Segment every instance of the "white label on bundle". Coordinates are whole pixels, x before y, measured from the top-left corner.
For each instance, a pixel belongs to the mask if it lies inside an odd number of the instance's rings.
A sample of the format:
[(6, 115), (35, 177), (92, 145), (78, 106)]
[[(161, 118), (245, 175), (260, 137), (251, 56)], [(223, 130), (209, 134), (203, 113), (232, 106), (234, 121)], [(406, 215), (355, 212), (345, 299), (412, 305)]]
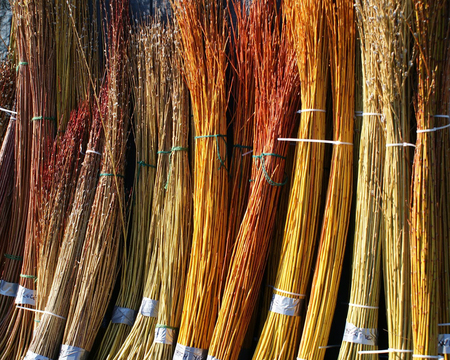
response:
[(37, 354), (32, 352), (33, 351), (28, 350), (23, 360), (51, 360), (51, 359), (44, 356), (40, 355)]
[(2, 295), (10, 297), (16, 297), (19, 286), (19, 284), (7, 282), (3, 280), (1, 280), (0, 283), (0, 295)]
[(178, 343), (177, 343), (174, 354), (173, 359), (174, 360), (205, 360), (207, 357), (207, 350), (190, 347), (182, 345)]
[(443, 354), (450, 354), (450, 334), (439, 334), (438, 341), (438, 353)]
[(139, 311), (140, 314), (147, 317), (152, 317), (156, 318), (158, 313), (158, 301), (154, 300), (144, 297), (141, 304)]
[(36, 295), (35, 290), (28, 289), (23, 287), (19, 284), (17, 295), (15, 301), (15, 303), (21, 305), (25, 304), (35, 306), (36, 300)]
[(62, 344), (58, 360), (85, 360), (88, 358), (89, 352), (81, 348), (80, 348), (73, 346)]
[(133, 326), (136, 316), (136, 311), (132, 309), (121, 307), (115, 306), (113, 312), (111, 320), (112, 323), (123, 324), (131, 326)]
[(300, 316), (301, 308), (304, 299), (298, 299), (286, 297), (278, 294), (273, 294), (272, 299), (270, 306), (270, 311), (272, 312), (290, 316)]
[(154, 342), (156, 343), (160, 343), (164, 344), (173, 345), (175, 341), (176, 330), (171, 328), (161, 327), (156, 327), (155, 330), (155, 337)]
[(373, 345), (373, 346), (377, 345), (377, 339), (378, 335), (377, 333), (377, 329), (360, 328), (346, 321), (346, 325), (344, 333), (343, 341), (359, 344), (366, 345)]

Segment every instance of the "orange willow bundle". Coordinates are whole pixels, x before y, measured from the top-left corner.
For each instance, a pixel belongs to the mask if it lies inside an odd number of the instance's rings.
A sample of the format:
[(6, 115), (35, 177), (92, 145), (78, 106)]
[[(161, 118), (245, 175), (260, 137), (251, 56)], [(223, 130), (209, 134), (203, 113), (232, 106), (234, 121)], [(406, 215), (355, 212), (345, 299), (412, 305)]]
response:
[(226, 168), (226, 117), (227, 99), (225, 75), (227, 63), (225, 53), (227, 39), (225, 18), (221, 3), (215, 0), (174, 0), (173, 4), (176, 20), (178, 24), (187, 86), (190, 90), (195, 128), (194, 191), (193, 240), (180, 331), (174, 359), (181, 359), (185, 356), (194, 356), (206, 357), (220, 304), (221, 275), (224, 264), (228, 209), (228, 174)]
[(225, 288), (221, 307), (208, 354), (209, 359), (237, 359), (258, 295), (267, 259), (267, 253), (272, 235), (281, 187), (286, 182), (285, 167), (285, 158), (287, 154), (288, 143), (277, 141), (281, 137), (290, 136), (295, 126), (295, 113), (299, 104), (299, 84), (294, 51), (287, 37), (286, 25), (281, 23), (281, 14), (277, 11), (275, 2), (255, 1), (250, 10), (251, 25), (250, 30), (251, 38), (255, 53), (255, 67), (256, 99), (254, 125), (252, 178), (248, 206), (238, 233)]
[(308, 142), (308, 139), (325, 140), (325, 115), (328, 66), (328, 51), (326, 37), (326, 24), (324, 1), (306, 1), (299, 0), (292, 2), (287, 11), (288, 23), (292, 30), (300, 76), (302, 99), (301, 121), (298, 136), (301, 141), (297, 146), (295, 158), (295, 168), (290, 193), (289, 204), (280, 257), (270, 310), (253, 359), (265, 359), (269, 358), (290, 359), (294, 357), (300, 339), (302, 306), (309, 283), (315, 245), (319, 225), (318, 220), (322, 185), (325, 144)]
[(438, 356), (438, 326), (439, 290), (438, 271), (439, 257), (438, 250), (440, 242), (438, 228), (438, 186), (436, 186), (438, 165), (436, 161), (436, 131), (445, 131), (446, 125), (440, 130), (441, 121), (440, 116), (449, 114), (440, 114), (441, 108), (440, 104), (442, 91), (447, 30), (448, 26), (448, 1), (442, 0), (436, 0), (422, 1), (414, 0), (415, 36), (417, 51), (417, 66), (418, 82), (416, 111), (417, 129), (417, 137), (412, 174), (411, 216), (410, 223), (412, 324), (413, 342), (413, 358), (433, 358)]
[(298, 355), (299, 359), (309, 360), (323, 359), (329, 335), (335, 307), (349, 222), (352, 192), (353, 146), (354, 86), (354, 75), (355, 27), (353, 2), (349, 0), (325, 0), (326, 14), (328, 21), (328, 31), (330, 55), (333, 98), (333, 135), (334, 143), (326, 204), (317, 259), (306, 318)]
[(127, 134), (129, 93), (126, 76), (127, 53), (128, 2), (124, 0), (110, 3), (108, 32), (109, 46), (107, 65), (108, 104), (106, 117), (102, 120), (105, 137), (105, 145), (103, 150), (101, 170), (86, 234), (84, 247), (77, 273), (59, 359), (72, 359), (75, 353), (79, 356), (87, 356), (93, 345), (96, 336), (106, 311), (106, 305), (110, 299), (118, 269), (117, 263), (121, 239), (126, 236), (124, 184), (125, 153)]

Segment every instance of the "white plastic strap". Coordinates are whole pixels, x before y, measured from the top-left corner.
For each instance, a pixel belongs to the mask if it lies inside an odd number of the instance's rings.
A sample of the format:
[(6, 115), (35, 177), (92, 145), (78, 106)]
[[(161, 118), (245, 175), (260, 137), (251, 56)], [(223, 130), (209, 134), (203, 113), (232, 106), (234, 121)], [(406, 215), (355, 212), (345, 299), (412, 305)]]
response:
[(301, 114), (299, 113), (310, 112), (317, 112), (326, 113), (326, 110), (318, 109), (301, 109), (303, 110), (299, 110), (295, 113)]
[(340, 345), (328, 345), (326, 346), (319, 346), (318, 349), (322, 349), (337, 348), (342, 346)]
[(352, 324), (353, 323), (346, 322), (346, 325), (344, 333), (343, 341), (350, 342), (348, 343), (353, 343), (365, 345), (370, 345), (374, 346), (377, 345), (378, 332), (377, 329), (360, 328)]
[(158, 325), (155, 328), (155, 335), (154, 342), (157, 343), (172, 345), (175, 343), (176, 330), (175, 329), (162, 326), (160, 327), (159, 328)]
[(276, 313), (289, 316), (300, 316), (303, 302), (303, 298), (299, 299), (286, 297), (278, 294), (272, 294), (272, 300), (270, 306), (270, 311)]
[(29, 289), (26, 288), (20, 285), (19, 284), (18, 290), (15, 301), (15, 304), (22, 305), (30, 305), (35, 306), (36, 302), (36, 294), (35, 290)]
[(16, 118), (16, 117), (11, 116), (10, 119), (12, 121), (18, 120)]
[(62, 344), (58, 360), (85, 360), (88, 358), (89, 352), (84, 349), (73, 346)]
[(144, 297), (141, 304), (139, 311), (140, 314), (147, 317), (152, 317), (156, 318), (158, 313), (158, 307), (159, 301)]
[(249, 154), (253, 153), (253, 150), (250, 150), (250, 151), (243, 153), (242, 156), (243, 157)]
[(18, 291), (19, 285), (20, 284), (15, 283), (11, 283), (4, 280), (1, 280), (0, 283), (0, 295), (2, 295), (10, 297), (16, 297)]
[(208, 355), (207, 358), (207, 360), (220, 360), (215, 357), (211, 355)]
[(283, 290), (275, 287), (271, 285), (267, 285), (267, 287), (272, 288), (274, 291), (279, 292), (290, 295), (297, 296), (303, 298), (307, 296), (303, 294), (300, 294)]
[(383, 117), (383, 114), (379, 113), (370, 112), (366, 113), (362, 112), (361, 115), (362, 116), (379, 116)]
[(387, 348), (389, 349), (381, 350), (372, 350), (362, 351), (358, 351), (358, 354), (376, 354), (393, 353), (411, 353), (414, 351), (410, 350), (403, 349), (399, 349)]
[(174, 354), (173, 359), (174, 360), (205, 360), (207, 357), (207, 350), (190, 347), (177, 343)]
[(420, 133), (424, 133), (433, 132), (447, 128), (449, 128), (450, 126), (450, 124), (447, 124), (447, 125), (439, 127), (437, 127), (430, 129), (426, 129), (418, 130), (415, 132)]
[(86, 149), (86, 154), (89, 153), (96, 154), (101, 156), (102, 154), (102, 153), (89, 149), (87, 151)]
[(51, 360), (51, 359), (41, 355), (35, 353), (29, 350), (28, 350), (23, 360)]
[(361, 304), (359, 304), (349, 303), (348, 305), (352, 307), (362, 308), (369, 309), (379, 309), (379, 307), (377, 306), (359, 305)]
[(450, 334), (439, 334), (438, 341), (438, 353), (445, 354), (450, 354)]
[(135, 310), (127, 308), (115, 306), (113, 310), (111, 321), (111, 323), (122, 324), (124, 324), (129, 326), (133, 326), (137, 313)]
[(412, 357), (415, 358), (432, 359), (444, 359), (444, 357), (442, 356), (436, 355), (438, 356), (432, 355), (425, 355), (417, 354), (413, 354)]
[(338, 145), (348, 145), (353, 146), (353, 143), (337, 141), (326, 140), (308, 139), (285, 138), (278, 138), (278, 141), (285, 141), (300, 142), (319, 143), (329, 144)]
[(450, 323), (442, 323), (438, 324), (438, 327), (449, 326), (450, 326)]
[(56, 317), (63, 320), (66, 320), (66, 318), (56, 314), (52, 313), (48, 311), (39, 310), (25, 307), (20, 306), (16, 305), (16, 308), (22, 309), (34, 312), (51, 315), (51, 316)]
[(363, 111), (355, 111), (355, 116), (359, 117), (363, 116)]
[(446, 119), (450, 118), (450, 116), (448, 115), (435, 115), (432, 117), (439, 118), (448, 118)]
[(416, 145), (415, 144), (403, 142), (404, 143), (396, 143), (386, 144), (386, 147), (401, 147), (399, 146), (405, 147), (409, 146), (412, 147), (416, 147)]
[(0, 111), (2, 111), (13, 115), (17, 115), (17, 112), (15, 111), (13, 111), (0, 107)]

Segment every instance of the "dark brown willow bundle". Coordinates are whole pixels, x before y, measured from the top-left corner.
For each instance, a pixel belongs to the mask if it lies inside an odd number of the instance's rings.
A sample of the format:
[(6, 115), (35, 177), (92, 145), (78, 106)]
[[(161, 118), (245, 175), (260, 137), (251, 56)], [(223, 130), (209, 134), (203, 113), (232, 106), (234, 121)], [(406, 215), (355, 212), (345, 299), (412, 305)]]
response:
[(237, 359), (258, 295), (267, 259), (267, 253), (272, 235), (281, 187), (286, 183), (285, 166), (288, 144), (277, 139), (291, 136), (295, 126), (295, 113), (299, 105), (299, 81), (295, 58), (295, 53), (287, 35), (286, 24), (281, 22), (281, 10), (277, 11), (275, 2), (254, 1), (250, 10), (251, 25), (250, 32), (255, 55), (255, 118), (254, 123), (252, 180), (248, 205), (238, 233), (225, 288), (221, 307), (209, 350), (209, 356), (216, 359)]
[(438, 267), (440, 254), (438, 254), (440, 238), (438, 224), (438, 201), (437, 170), (439, 166), (437, 162), (436, 141), (436, 131), (445, 131), (446, 129), (437, 129), (441, 123), (440, 114), (441, 109), (440, 104), (442, 97), (445, 52), (448, 23), (448, 1), (440, 0), (420, 1), (414, 0), (415, 43), (417, 50), (417, 95), (415, 108), (417, 124), (417, 136), (412, 173), (411, 216), (410, 224), (412, 325), (413, 343), (413, 357), (424, 358), (438, 355), (438, 326), (439, 290)]
[(298, 355), (299, 359), (315, 360), (324, 358), (337, 298), (337, 294), (342, 267), (349, 222), (352, 193), (353, 143), (354, 91), (355, 37), (355, 23), (353, 2), (349, 0), (325, 0), (326, 15), (328, 23), (328, 32), (330, 55), (333, 103), (333, 136), (334, 142), (329, 182), (328, 183), (327, 197), (318, 253), (306, 318)]
[(176, 20), (178, 24), (187, 86), (190, 91), (195, 129), (194, 184), (194, 212), (193, 219), (194, 223), (192, 247), (180, 331), (174, 358), (179, 359), (190, 354), (196, 354), (202, 357), (206, 357), (220, 304), (221, 280), (225, 254), (228, 210), (228, 174), (226, 168), (226, 120), (227, 98), (225, 77), (227, 64), (225, 52), (227, 41), (227, 29), (222, 4), (215, 0), (176, 0), (172, 2)]
[[(13, 110), (15, 103), (15, 98), (16, 78), (12, 62), (8, 57), (0, 62), (0, 107), (7, 110)], [(5, 111), (0, 110), (0, 143), (2, 143), (8, 127), (9, 122), (11, 115), (15, 115), (15, 114)]]
[(126, 235), (124, 185), (125, 153), (127, 137), (129, 92), (126, 74), (128, 37), (127, 26), (129, 22), (129, 2), (124, 0), (109, 3), (108, 45), (107, 72), (108, 100), (107, 113), (102, 122), (105, 136), (105, 145), (103, 150), (101, 170), (86, 234), (85, 242), (76, 279), (59, 359), (71, 358), (75, 352), (84, 357), (90, 352), (106, 311), (118, 270), (119, 245)]

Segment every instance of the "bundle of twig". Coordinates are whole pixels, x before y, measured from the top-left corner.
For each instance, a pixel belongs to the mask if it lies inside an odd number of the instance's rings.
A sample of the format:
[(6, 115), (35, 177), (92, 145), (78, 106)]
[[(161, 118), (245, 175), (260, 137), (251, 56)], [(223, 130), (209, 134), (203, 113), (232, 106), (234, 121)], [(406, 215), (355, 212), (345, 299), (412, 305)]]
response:
[(188, 92), (179, 66), (182, 64), (181, 55), (175, 47), (173, 29), (168, 25), (166, 32), (170, 49), (165, 56), (170, 56), (172, 79), (173, 130), (171, 153), (169, 157), (169, 166), (166, 185), (167, 192), (165, 197), (164, 212), (161, 226), (163, 230), (158, 260), (158, 266), (161, 278), (161, 287), (158, 314), (158, 322), (155, 328), (155, 335), (153, 344), (144, 359), (167, 360), (172, 359), (176, 342), (176, 333), (180, 325), (182, 313), (192, 236), (192, 182), (188, 155), (189, 131), (190, 120)]
[(174, 0), (173, 6), (176, 19), (178, 23), (187, 85), (190, 91), (195, 128), (195, 139), (193, 241), (180, 332), (174, 358), (179, 359), (192, 353), (206, 356), (220, 304), (221, 276), (224, 261), (228, 211), (228, 176), (226, 168), (226, 117), (227, 99), (225, 75), (227, 63), (225, 53), (227, 38), (224, 11), (220, 2), (215, 0)]
[[(72, 294), (75, 279), (84, 242), (87, 227), (96, 190), (104, 140), (102, 125), (102, 118), (105, 118), (107, 102), (107, 94), (105, 90), (101, 92), (99, 101), (101, 108), (94, 107), (89, 139), (84, 158), (76, 186), (72, 208), (70, 214), (67, 218), (60, 250), (52, 285), (45, 308), (45, 310), (35, 331), (27, 355), (33, 358), (37, 355), (55, 359), (60, 348), (70, 304), (69, 300)], [(88, 122), (88, 118), (91, 116), (90, 112), (79, 112), (80, 122)]]
[(280, 259), (269, 313), (254, 356), (255, 359), (277, 358), (282, 359), (290, 359), (295, 356), (301, 332), (301, 320), (302, 308), (309, 282), (319, 223), (318, 222), (322, 184), (325, 144), (311, 142), (307, 140), (319, 141), (325, 139), (325, 115), (328, 66), (328, 51), (326, 37), (326, 24), (324, 1), (306, 1), (296, 0), (286, 9), (288, 22), (291, 27), (296, 51), (301, 84), (302, 101), (301, 120), (298, 135), (301, 142), (297, 145), (293, 178), (290, 192), (289, 205), (283, 239)]
[(379, 77), (379, 57), (374, 48), (374, 43), (379, 37), (376, 29), (379, 25), (377, 18), (377, 5), (371, 1), (356, 1), (360, 39), (363, 74), (363, 106), (361, 134), (359, 145), (358, 177), (355, 208), (356, 207), (352, 268), (351, 292), (344, 336), (339, 355), (339, 359), (356, 358), (360, 350), (375, 350), (378, 344), (378, 309), (380, 285), (381, 240), (379, 236), (382, 217), (381, 206), (385, 147), (384, 142), (384, 120), (381, 113)]
[(219, 359), (237, 359), (256, 302), (266, 263), (281, 187), (286, 182), (285, 167), (285, 158), (287, 154), (288, 143), (279, 141), (278, 138), (287, 137), (291, 135), (295, 125), (295, 113), (299, 105), (299, 82), (294, 50), (287, 36), (286, 26), (281, 24), (281, 15), (277, 10), (275, 1), (264, 2), (255, 1), (250, 10), (251, 25), (250, 32), (255, 54), (255, 73), (256, 95), (254, 134), (253, 146), (254, 150), (252, 172), (252, 183), (250, 191), (248, 206), (238, 233), (227, 280), (221, 307), (209, 350), (209, 356)]
[[(7, 110), (13, 110), (15, 98), (15, 89), (16, 85), (15, 74), (14, 70), (12, 68), (12, 63), (8, 57), (0, 62), (0, 108)], [(8, 126), (11, 115), (15, 115), (7, 111), (0, 110), (0, 143), (2, 143), (4, 137)]]
[(413, 351), (413, 357), (438, 356), (438, 321), (439, 295), (438, 267), (439, 259), (438, 250), (439, 238), (437, 208), (438, 187), (436, 186), (438, 165), (436, 161), (436, 131), (446, 130), (438, 128), (441, 123), (439, 116), (449, 114), (440, 114), (440, 106), (446, 42), (446, 35), (448, 24), (448, 2), (443, 0), (420, 1), (414, 0), (415, 28), (415, 39), (417, 50), (417, 80), (418, 84), (416, 105), (417, 137), (412, 173), (411, 218), (410, 222), (411, 262), (411, 284)]
[(352, 192), (353, 144), (354, 88), (354, 77), (355, 27), (353, 2), (349, 0), (325, 0), (326, 14), (329, 26), (328, 31), (330, 55), (333, 98), (333, 135), (334, 143), (326, 204), (317, 259), (306, 318), (298, 355), (299, 359), (323, 359), (328, 339), (335, 307), (349, 222)]
[(135, 179), (134, 212), (131, 232), (130, 254), (122, 271), (121, 287), (112, 319), (94, 359), (133, 358), (137, 356), (142, 357), (152, 344), (156, 314), (149, 315), (145, 310), (137, 315), (141, 301), (145, 304), (148, 298), (150, 302), (159, 300), (160, 278), (157, 267), (157, 260), (159, 248), (159, 234), (165, 193), (164, 189), (167, 173), (168, 155), (165, 150), (170, 149), (171, 142), (169, 129), (167, 125), (170, 121), (170, 73), (168, 65), (167, 41), (164, 28), (159, 19), (155, 19), (151, 24), (143, 25), (133, 39), (131, 46), (133, 64), (135, 68), (133, 78), (134, 84), (133, 88), (135, 103), (135, 136), (137, 160)]
[(127, 56), (127, 27), (129, 19), (129, 4), (127, 0), (110, 3), (109, 13), (107, 75), (108, 97), (108, 105), (107, 114), (103, 121), (103, 127), (105, 135), (105, 145), (103, 150), (101, 172), (87, 229), (84, 247), (77, 274), (61, 350), (59, 358), (64, 359), (70, 358), (74, 352), (87, 356), (92, 347), (106, 311), (118, 270), (117, 262), (121, 240), (126, 236), (124, 185), (125, 152), (127, 137), (128, 111), (129, 94), (126, 74)]

